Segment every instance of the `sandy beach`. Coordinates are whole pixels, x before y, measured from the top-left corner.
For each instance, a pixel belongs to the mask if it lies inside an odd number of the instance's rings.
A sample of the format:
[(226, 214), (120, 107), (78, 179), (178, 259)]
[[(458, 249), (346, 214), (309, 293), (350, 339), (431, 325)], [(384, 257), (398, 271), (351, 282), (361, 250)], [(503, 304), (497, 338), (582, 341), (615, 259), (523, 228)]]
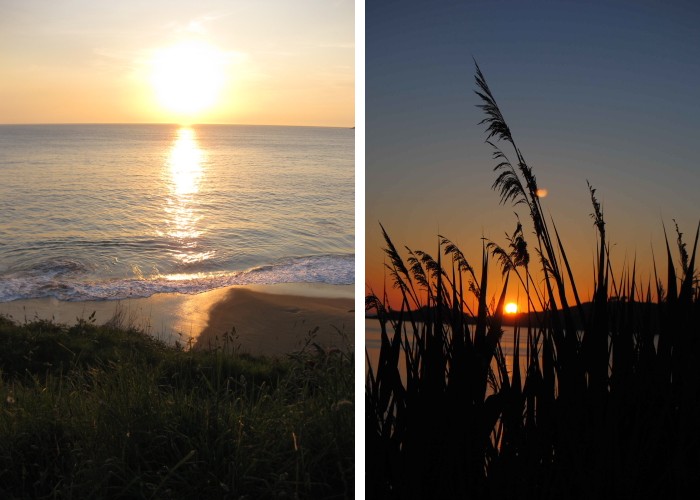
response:
[(314, 342), (329, 347), (343, 343), (341, 332), (352, 342), (354, 334), (354, 286), (343, 286), (312, 284), (281, 284), (228, 287), (193, 295), (181, 294), (157, 294), (147, 298), (138, 298), (116, 301), (65, 302), (54, 299), (33, 299), (0, 303), (0, 314), (10, 317), (20, 323), (37, 319), (53, 320), (58, 323), (73, 324), (79, 319), (88, 319), (93, 312), (96, 324), (103, 324), (116, 318), (125, 326), (134, 326), (169, 343), (179, 342), (197, 348), (209, 348), (222, 343), (226, 335), (235, 329), (234, 345), (251, 354), (278, 355), (291, 352), (301, 347), (311, 331), (315, 331)]
[(208, 320), (207, 325), (200, 334), (197, 340), (196, 348), (206, 348), (221, 342), (222, 334), (235, 328), (236, 336), (234, 343), (239, 344), (244, 351), (253, 353), (280, 354), (291, 352), (301, 347), (312, 331), (315, 342), (325, 346), (337, 346), (343, 341), (341, 333), (352, 341), (354, 334), (354, 306), (352, 298), (338, 297), (319, 297), (262, 292), (247, 288), (233, 288), (208, 311)]

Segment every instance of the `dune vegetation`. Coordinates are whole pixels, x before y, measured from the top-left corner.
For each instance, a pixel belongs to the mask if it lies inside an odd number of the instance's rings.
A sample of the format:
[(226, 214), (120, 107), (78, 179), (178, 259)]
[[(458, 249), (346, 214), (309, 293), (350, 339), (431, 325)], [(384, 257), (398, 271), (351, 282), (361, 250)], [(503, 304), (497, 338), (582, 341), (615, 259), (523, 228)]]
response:
[(235, 331), (224, 335), (222, 348), (198, 350), (169, 346), (138, 330), (113, 324), (96, 326), (93, 316), (70, 327), (39, 319), (20, 324), (0, 315), (0, 497), (4, 499), (47, 498), (256, 498), (354, 498), (354, 409), (353, 352), (348, 341), (345, 349), (328, 350), (314, 343), (312, 331), (304, 348), (283, 358), (254, 357), (237, 351)]
[[(535, 175), (522, 154), (477, 64), (475, 78), (489, 146), (493, 148), (496, 177), (493, 187), (503, 202), (525, 207), (532, 225), (533, 241), (528, 241), (520, 221), (505, 248), (492, 242), (485, 246), (476, 266), (448, 239), (440, 235), (436, 256), (407, 248), (403, 257), (382, 226), (391, 284), (400, 290), (401, 304), (392, 308), (384, 297), (371, 293), (366, 297), (366, 312), (376, 316), (382, 332), (378, 364), (368, 363), (365, 386), (366, 498), (389, 499), (430, 498), (528, 499), (595, 498), (680, 498), (683, 492), (696, 491), (700, 480), (700, 373), (696, 359), (700, 350), (700, 288), (695, 264), (698, 234), (689, 248), (676, 226), (677, 257), (666, 240), (664, 270), (653, 270), (654, 282), (639, 283), (634, 263), (616, 274), (610, 259), (604, 216), (594, 188), (589, 185), (593, 222), (598, 234), (594, 293), (590, 302), (582, 302), (556, 226), (544, 218)], [(529, 313), (513, 326), (514, 341), (506, 346), (503, 337), (503, 308), (507, 288), (516, 279), (527, 292)], [(503, 269), (503, 283), (490, 284), (486, 274), (494, 261)], [(487, 303), (488, 293), (500, 298), (494, 306)], [(479, 303), (475, 311), (468, 304)]]

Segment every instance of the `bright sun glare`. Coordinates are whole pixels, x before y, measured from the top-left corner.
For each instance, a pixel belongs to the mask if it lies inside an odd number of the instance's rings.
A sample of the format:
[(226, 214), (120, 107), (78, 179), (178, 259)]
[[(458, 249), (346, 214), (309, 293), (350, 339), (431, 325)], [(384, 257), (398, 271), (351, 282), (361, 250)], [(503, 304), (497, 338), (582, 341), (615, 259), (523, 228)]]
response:
[(518, 307), (516, 303), (511, 302), (511, 303), (506, 304), (505, 308), (505, 312), (508, 314), (514, 314), (518, 312)]
[(151, 82), (160, 105), (168, 111), (190, 116), (206, 110), (216, 104), (225, 81), (226, 62), (224, 53), (214, 46), (202, 41), (184, 41), (174, 45), (160, 49), (155, 53), (152, 62)]

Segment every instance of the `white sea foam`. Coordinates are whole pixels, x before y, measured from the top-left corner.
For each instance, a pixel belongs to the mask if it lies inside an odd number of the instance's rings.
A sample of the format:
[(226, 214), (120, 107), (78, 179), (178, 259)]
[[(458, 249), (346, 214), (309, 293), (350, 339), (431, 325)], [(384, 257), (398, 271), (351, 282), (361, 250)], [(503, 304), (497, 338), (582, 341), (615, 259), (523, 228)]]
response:
[(254, 284), (299, 283), (318, 283), (338, 285), (354, 284), (354, 255), (323, 255), (284, 259), (274, 264), (262, 266), (239, 272), (225, 273), (207, 273), (170, 275), (141, 278), (98, 280), (53, 272), (43, 274), (27, 273), (0, 277), (0, 302), (22, 299), (50, 297), (67, 301), (102, 300), (111, 300), (151, 296), (157, 293), (179, 293), (194, 294), (226, 286)]

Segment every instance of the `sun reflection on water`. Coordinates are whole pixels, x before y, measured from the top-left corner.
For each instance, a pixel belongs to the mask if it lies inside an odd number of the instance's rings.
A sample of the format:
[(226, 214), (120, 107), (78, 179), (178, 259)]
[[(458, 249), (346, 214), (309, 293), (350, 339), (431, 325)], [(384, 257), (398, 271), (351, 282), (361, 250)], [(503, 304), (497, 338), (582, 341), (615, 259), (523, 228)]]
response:
[(176, 259), (185, 264), (190, 264), (203, 261), (212, 257), (214, 252), (198, 250), (200, 237), (202, 233), (200, 226), (202, 215), (198, 209), (200, 185), (205, 174), (205, 153), (199, 146), (194, 129), (182, 127), (178, 130), (176, 139), (167, 157), (165, 174), (170, 193), (165, 207), (167, 230), (165, 234), (176, 241), (178, 248), (174, 251)]
[(201, 179), (203, 175), (203, 170), (202, 165), (204, 157), (203, 151), (199, 148), (194, 130), (190, 128), (182, 128), (178, 130), (178, 136), (170, 152), (168, 159), (168, 164), (172, 178), (172, 186), (175, 195), (182, 198), (186, 195), (190, 195), (198, 193)]

